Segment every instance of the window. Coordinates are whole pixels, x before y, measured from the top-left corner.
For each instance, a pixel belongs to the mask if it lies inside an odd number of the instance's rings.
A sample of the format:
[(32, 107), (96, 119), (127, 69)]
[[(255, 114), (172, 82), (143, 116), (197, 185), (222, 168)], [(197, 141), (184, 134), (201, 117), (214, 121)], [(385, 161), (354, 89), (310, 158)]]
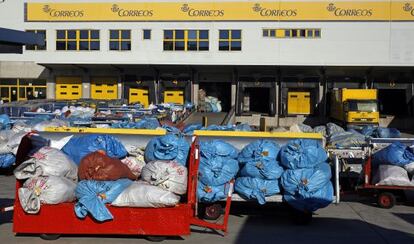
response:
[(73, 51), (85, 50), (89, 51), (94, 50), (100, 50), (100, 45), (99, 30), (57, 30), (56, 46), (56, 50), (75, 50)]
[(42, 35), (45, 42), (45, 44), (43, 45), (26, 45), (26, 50), (46, 50), (46, 30), (26, 30), (26, 32), (29, 32), (38, 34)]
[(220, 30), (219, 33), (219, 50), (222, 51), (241, 51), (241, 30)]
[(131, 31), (129, 30), (110, 30), (110, 34), (109, 47), (110, 50), (116, 50), (120, 51), (131, 50)]
[(166, 51), (209, 51), (209, 30), (164, 30), (164, 36), (163, 49)]
[(150, 40), (151, 38), (151, 30), (149, 29), (144, 29), (143, 32), (143, 39), (146, 40)]
[(320, 38), (321, 34), (321, 30), (319, 29), (263, 29), (263, 37), (270, 38), (268, 37), (279, 38), (296, 38), (294, 39), (301, 38), (305, 38), (309, 39), (316, 38)]

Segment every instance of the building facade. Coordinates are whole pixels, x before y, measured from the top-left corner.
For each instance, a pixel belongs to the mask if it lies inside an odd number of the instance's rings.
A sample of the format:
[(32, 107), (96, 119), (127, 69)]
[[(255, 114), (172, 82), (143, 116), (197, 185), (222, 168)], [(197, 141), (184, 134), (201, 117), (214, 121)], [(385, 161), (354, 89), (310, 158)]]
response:
[(240, 121), (248, 121), (251, 115), (260, 114), (280, 123), (282, 117), (285, 122), (296, 118), (326, 117), (329, 110), (329, 94), (332, 89), (343, 88), (378, 88), (381, 114), (404, 118), (414, 117), (414, 1), (299, 1), (201, 0), (184, 1), (174, 0), (155, 1), (59, 0), (51, 1), (23, 0), (7, 0), (0, 4), (0, 26), (9, 28), (34, 32), (45, 35), (46, 46), (26, 46), (23, 54), (0, 54), (0, 80), (1, 98), (6, 101), (42, 98), (67, 99), (89, 98), (96, 99), (113, 99), (124, 98), (130, 101), (144, 103), (198, 101), (198, 90), (203, 89), (209, 94), (222, 100), (223, 109), (227, 111), (234, 106)]

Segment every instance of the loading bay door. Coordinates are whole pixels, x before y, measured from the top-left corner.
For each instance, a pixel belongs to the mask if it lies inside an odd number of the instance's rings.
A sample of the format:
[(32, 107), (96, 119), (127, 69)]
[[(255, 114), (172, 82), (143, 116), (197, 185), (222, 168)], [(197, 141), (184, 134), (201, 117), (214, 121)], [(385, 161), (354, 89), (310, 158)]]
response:
[(112, 100), (117, 99), (117, 95), (118, 91), (117, 86), (117, 78), (113, 77), (94, 77), (96, 78), (92, 78), (91, 85), (91, 98), (93, 99), (108, 100)]
[(184, 104), (184, 91), (176, 90), (170, 90), (168, 91), (164, 91), (164, 103), (169, 103)]
[(289, 115), (300, 114), (306, 115), (310, 114), (311, 105), (310, 92), (288, 92), (288, 113)]
[(129, 91), (129, 102), (130, 104), (134, 103), (138, 103), (142, 104), (146, 109), (149, 105), (149, 93), (148, 89), (140, 88), (130, 88)]
[(65, 100), (80, 99), (82, 96), (82, 82), (81, 77), (56, 77), (56, 99), (61, 100)]

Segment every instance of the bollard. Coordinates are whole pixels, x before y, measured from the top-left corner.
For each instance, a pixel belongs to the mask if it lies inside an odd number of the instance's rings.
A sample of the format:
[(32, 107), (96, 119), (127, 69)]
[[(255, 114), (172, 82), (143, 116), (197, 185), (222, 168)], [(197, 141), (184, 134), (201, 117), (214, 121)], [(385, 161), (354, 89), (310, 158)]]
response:
[(266, 119), (263, 117), (260, 118), (260, 123), (259, 130), (265, 132), (267, 128), (266, 123)]
[(202, 125), (203, 127), (207, 127), (208, 125), (208, 120), (207, 116), (203, 116), (202, 119)]

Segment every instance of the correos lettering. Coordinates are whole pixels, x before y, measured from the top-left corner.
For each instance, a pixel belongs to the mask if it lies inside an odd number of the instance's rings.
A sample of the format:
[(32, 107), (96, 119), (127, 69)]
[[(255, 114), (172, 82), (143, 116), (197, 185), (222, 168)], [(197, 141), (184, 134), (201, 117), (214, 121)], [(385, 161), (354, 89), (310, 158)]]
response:
[(295, 9), (284, 9), (280, 10), (276, 9), (272, 9), (262, 8), (260, 11), (260, 15), (263, 16), (267, 17), (272, 16), (289, 17), (293, 17), (297, 16), (297, 10)]
[(118, 16), (123, 17), (149, 17), (153, 16), (153, 10), (130, 10), (120, 9), (118, 12)]
[(53, 17), (83, 17), (84, 15), (84, 11), (82, 10), (56, 10), (52, 9), (49, 13), (50, 16)]
[(220, 17), (224, 16), (224, 10), (199, 10), (190, 8), (188, 11), (188, 15), (192, 17), (196, 17), (194, 16), (201, 17)]
[(364, 17), (368, 17), (372, 16), (373, 13), (372, 9), (348, 9), (336, 8), (334, 12), (335, 16), (341, 16), (339, 17), (349, 16), (356, 16), (356, 17), (360, 16)]

